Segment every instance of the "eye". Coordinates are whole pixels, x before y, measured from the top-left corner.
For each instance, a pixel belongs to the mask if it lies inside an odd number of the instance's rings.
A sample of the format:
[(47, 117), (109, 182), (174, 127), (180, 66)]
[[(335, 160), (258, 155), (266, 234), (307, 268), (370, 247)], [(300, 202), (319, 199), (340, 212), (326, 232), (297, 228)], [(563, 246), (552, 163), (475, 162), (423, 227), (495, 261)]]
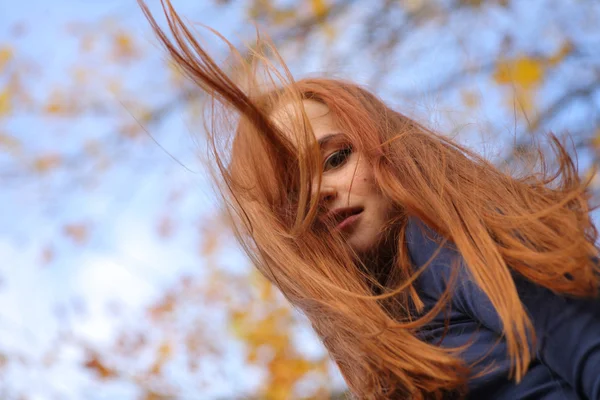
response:
[(352, 153), (352, 147), (348, 146), (331, 154), (324, 162), (323, 167), (323, 172), (330, 170), (338, 168), (346, 162), (348, 158)]

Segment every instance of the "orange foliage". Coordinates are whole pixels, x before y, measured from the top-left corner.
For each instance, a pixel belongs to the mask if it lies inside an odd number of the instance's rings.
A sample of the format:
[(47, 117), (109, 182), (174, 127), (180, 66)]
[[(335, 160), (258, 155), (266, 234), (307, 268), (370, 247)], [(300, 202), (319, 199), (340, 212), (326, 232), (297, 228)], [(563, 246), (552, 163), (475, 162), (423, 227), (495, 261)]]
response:
[(34, 170), (39, 173), (45, 173), (51, 170), (56, 168), (62, 164), (62, 157), (57, 154), (48, 154), (39, 157), (33, 161), (33, 166)]
[(172, 294), (166, 294), (160, 302), (150, 308), (149, 309), (149, 314), (151, 318), (155, 321), (160, 320), (174, 311), (176, 303), (176, 297)]
[(13, 59), (13, 52), (12, 48), (8, 46), (5, 46), (0, 48), (0, 73), (2, 73), (9, 62), (9, 61)]
[(51, 246), (47, 246), (43, 249), (41, 257), (41, 261), (43, 265), (46, 265), (50, 263), (54, 260), (55, 256), (55, 254), (54, 250)]
[[(276, 297), (276, 293), (270, 283), (256, 273), (252, 274), (251, 284), (257, 293), (253, 303), (240, 310), (232, 311), (230, 315), (230, 322), (233, 333), (248, 346), (246, 361), (250, 364), (260, 364), (265, 362), (259, 356), (262, 350), (267, 349), (272, 352), (272, 356), (265, 364), (269, 376), (261, 389), (261, 397), (270, 400), (285, 400), (291, 398), (296, 384), (310, 371), (318, 371), (321, 376), (327, 376), (326, 366), (327, 362), (326, 357), (313, 361), (306, 359), (295, 348), (290, 336), (295, 326), (291, 308)], [(260, 309), (267, 312), (252, 312)]]
[(171, 357), (173, 352), (172, 345), (166, 341), (161, 344), (157, 350), (157, 355), (156, 359), (152, 365), (150, 369), (150, 375), (160, 375), (163, 367), (166, 363)]
[(526, 88), (531, 88), (537, 86), (542, 82), (544, 75), (544, 69), (542, 64), (539, 60), (526, 57), (520, 57), (512, 60), (501, 61), (497, 64), (497, 68), (494, 74), (495, 81), (500, 84), (514, 84)]
[(325, 1), (323, 0), (311, 0), (311, 7), (313, 11), (313, 12), (317, 18), (321, 18), (326, 15), (328, 11), (328, 7)]
[(89, 229), (87, 225), (83, 224), (66, 224), (63, 229), (63, 233), (68, 237), (76, 244), (83, 245), (88, 239), (89, 233)]
[(0, 132), (0, 151), (3, 150), (7, 150), (11, 152), (16, 152), (20, 150), (22, 146), (22, 143), (16, 138), (10, 135), (6, 134)]
[(88, 357), (83, 366), (88, 369), (92, 371), (102, 380), (106, 380), (117, 377), (118, 373), (113, 369), (105, 365), (100, 359), (98, 355), (94, 353), (89, 353)]
[(134, 45), (133, 41), (130, 35), (123, 32), (118, 32), (114, 37), (113, 41), (114, 47), (114, 54), (118, 59), (129, 60), (137, 56), (138, 54), (137, 50)]
[(7, 87), (6, 89), (0, 91), (0, 115), (7, 114), (11, 111), (12, 107), (11, 98), (11, 94)]

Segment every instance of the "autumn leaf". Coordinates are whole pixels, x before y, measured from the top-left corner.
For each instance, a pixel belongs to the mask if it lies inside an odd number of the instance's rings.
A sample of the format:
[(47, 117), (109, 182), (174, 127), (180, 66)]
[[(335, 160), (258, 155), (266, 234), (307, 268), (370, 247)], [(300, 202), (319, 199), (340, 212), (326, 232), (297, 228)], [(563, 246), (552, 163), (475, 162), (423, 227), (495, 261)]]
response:
[(322, 18), (326, 15), (328, 11), (328, 7), (325, 2), (325, 0), (311, 0), (311, 7), (314, 14), (317, 18)]
[(93, 36), (88, 34), (88, 35), (83, 36), (80, 43), (80, 50), (83, 52), (89, 52), (93, 49), (95, 41)]
[(548, 61), (550, 65), (555, 66), (557, 65), (565, 59), (573, 50), (573, 44), (569, 41), (568, 41), (564, 43), (561, 47), (555, 54), (550, 57), (549, 57)]
[(600, 150), (600, 129), (597, 129), (595, 133), (590, 142), (592, 143), (590, 143), (595, 149)]
[(33, 164), (33, 168), (35, 172), (42, 173), (46, 173), (53, 169), (59, 167), (62, 163), (62, 157), (57, 154), (49, 154), (38, 157), (34, 160)]
[(117, 372), (104, 364), (99, 358), (97, 354), (90, 354), (84, 364), (84, 367), (94, 372), (97, 376), (103, 380), (114, 378), (118, 376)]
[(538, 60), (527, 57), (521, 57), (513, 60), (503, 61), (499, 62), (493, 76), (494, 80), (501, 85), (514, 84), (526, 88), (531, 88), (539, 85), (542, 81), (544, 77), (544, 69), (542, 63)]
[(203, 239), (200, 246), (200, 255), (204, 257), (212, 254), (217, 248), (219, 242), (216, 233), (212, 232), (205, 232)]
[(72, 74), (74, 78), (75, 83), (80, 86), (86, 83), (88, 75), (88, 71), (82, 68), (75, 68)]
[(590, 183), (593, 188), (600, 188), (600, 174), (595, 169), (591, 168), (590, 168), (586, 171), (584, 180), (587, 181), (589, 180)]
[(170, 359), (173, 352), (171, 343), (165, 341), (161, 344), (157, 350), (157, 357), (150, 370), (150, 375), (158, 375), (160, 374), (165, 363)]
[(20, 150), (22, 146), (22, 143), (16, 138), (7, 134), (0, 132), (0, 150), (7, 150), (11, 152), (15, 152)]
[(313, 369), (313, 363), (299, 357), (287, 357), (283, 354), (277, 354), (271, 361), (268, 366), (269, 374), (269, 380), (264, 389), (264, 395), (266, 399), (273, 400), (286, 400), (292, 397), (292, 392), (296, 383), (308, 372)]
[(175, 307), (176, 300), (174, 295), (168, 293), (162, 300), (153, 306), (148, 309), (150, 317), (154, 320), (158, 320), (171, 313), (172, 313)]
[(1, 48), (0, 49), (0, 74), (2, 73), (9, 62), (9, 61), (13, 59), (13, 51), (11, 47), (6, 46)]
[(136, 56), (137, 54), (136, 50), (133, 43), (131, 36), (123, 32), (118, 32), (114, 37), (114, 43), (113, 41), (114, 49), (114, 53), (117, 58), (124, 59), (130, 59)]
[(164, 361), (165, 360), (169, 359), (173, 351), (172, 352), (172, 347), (170, 343), (168, 342), (163, 342), (159, 348), (158, 351), (159, 359)]
[(89, 233), (89, 229), (87, 225), (83, 224), (69, 224), (64, 226), (63, 233), (68, 237), (75, 243), (80, 245), (85, 243), (88, 239)]
[(137, 121), (135, 122), (127, 123), (123, 126), (121, 127), (120, 132), (121, 133), (123, 137), (133, 140), (134, 139), (138, 139), (143, 137), (144, 130), (143, 129)]
[(7, 114), (11, 111), (11, 94), (8, 88), (3, 89), (5, 90), (0, 91), (0, 115)]
[(483, 0), (460, 0), (459, 3), (467, 6), (474, 7), (479, 7), (483, 4)]
[(140, 399), (141, 400), (164, 400), (167, 398), (166, 397), (161, 395), (156, 392), (151, 390), (146, 390), (148, 391), (145, 391)]
[(55, 253), (53, 247), (49, 246), (45, 246), (43, 250), (41, 256), (41, 261), (43, 265), (47, 265), (53, 261), (55, 257)]
[(473, 108), (479, 105), (480, 101), (478, 94), (472, 91), (466, 91), (466, 90), (461, 93), (462, 100), (465, 105), (469, 108)]

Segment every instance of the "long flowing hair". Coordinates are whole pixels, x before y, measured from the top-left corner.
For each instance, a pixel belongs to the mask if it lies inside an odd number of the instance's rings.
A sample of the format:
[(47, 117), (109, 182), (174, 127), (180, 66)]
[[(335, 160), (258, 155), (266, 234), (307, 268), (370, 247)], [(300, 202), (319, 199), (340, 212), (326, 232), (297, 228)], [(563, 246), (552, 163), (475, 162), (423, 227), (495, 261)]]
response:
[[(417, 274), (409, 259), (404, 236), (408, 216), (416, 216), (457, 247), (474, 281), (487, 296), (501, 319), (513, 376), (517, 383), (525, 374), (534, 354), (530, 344), (535, 334), (520, 299), (511, 273), (516, 273), (558, 294), (586, 297), (598, 295), (599, 271), (595, 263), (597, 231), (590, 218), (590, 179), (580, 180), (575, 164), (560, 141), (550, 134), (557, 170), (544, 168), (517, 176), (503, 172), (481, 156), (392, 109), (370, 92), (352, 82), (321, 78), (294, 80), (269, 40), (261, 39), (243, 56), (217, 32), (213, 32), (230, 46), (232, 57), (221, 66), (202, 48), (190, 27), (177, 14), (168, 0), (161, 0), (170, 33), (160, 27), (142, 0), (138, 0), (157, 36), (180, 69), (209, 96), (206, 119), (211, 156), (222, 196), (239, 242), (260, 272), (306, 315), (344, 377), (352, 393), (362, 399), (399, 398), (438, 398), (464, 389), (472, 368), (459, 358), (458, 349), (445, 349), (418, 339), (417, 331), (443, 309), (451, 293), (445, 293), (434, 309), (422, 315), (423, 305), (413, 284)], [(338, 127), (372, 167), (381, 193), (398, 207), (388, 224), (396, 253), (382, 280), (380, 272), (357, 259), (334, 231), (318, 228), (319, 199), (314, 190), (321, 180), (320, 155), (309, 122), (302, 107), (302, 100), (314, 100), (327, 106)], [(272, 114), (286, 104), (298, 105), (286, 108), (291, 125), (286, 129), (274, 123)]]

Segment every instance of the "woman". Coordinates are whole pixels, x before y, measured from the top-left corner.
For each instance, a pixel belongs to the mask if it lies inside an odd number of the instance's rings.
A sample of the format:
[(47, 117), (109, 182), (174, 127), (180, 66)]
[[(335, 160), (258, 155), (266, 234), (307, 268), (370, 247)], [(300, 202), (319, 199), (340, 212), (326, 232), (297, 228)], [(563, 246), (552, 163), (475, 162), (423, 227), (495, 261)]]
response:
[(600, 308), (597, 301), (599, 282), (595, 228), (590, 218), (588, 184), (577, 177), (575, 166), (561, 144), (552, 138), (559, 166), (557, 173), (532, 173), (518, 179), (502, 172), (479, 156), (394, 111), (369, 92), (352, 83), (328, 79), (293, 80), (282, 62), (281, 73), (257, 51), (250, 62), (237, 54), (229, 77), (205, 52), (166, 0), (163, 4), (174, 39), (168, 39), (142, 2), (143, 10), (175, 62), (213, 99), (208, 116), (211, 148), (223, 194), (239, 240), (257, 267), (293, 304), (305, 313), (340, 369), (352, 393), (362, 399), (414, 399), (467, 397), (479, 399), (600, 399)]

